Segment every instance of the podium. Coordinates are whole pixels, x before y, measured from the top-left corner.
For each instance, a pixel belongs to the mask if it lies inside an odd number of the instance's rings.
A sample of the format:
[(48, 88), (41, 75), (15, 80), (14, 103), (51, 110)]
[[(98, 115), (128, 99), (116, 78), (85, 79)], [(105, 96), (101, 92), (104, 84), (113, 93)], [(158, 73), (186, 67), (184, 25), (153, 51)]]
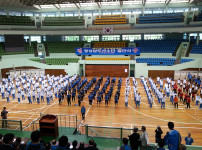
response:
[(39, 121), (40, 131), (42, 136), (52, 136), (56, 138), (59, 136), (58, 124), (58, 120), (57, 116), (53, 115), (46, 115), (42, 117)]

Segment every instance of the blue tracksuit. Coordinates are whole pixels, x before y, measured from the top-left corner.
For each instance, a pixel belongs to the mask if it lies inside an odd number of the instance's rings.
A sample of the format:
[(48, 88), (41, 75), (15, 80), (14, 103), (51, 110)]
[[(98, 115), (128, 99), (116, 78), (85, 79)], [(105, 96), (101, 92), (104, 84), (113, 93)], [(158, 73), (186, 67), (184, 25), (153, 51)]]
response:
[(193, 141), (193, 138), (189, 137), (186, 137), (185, 139), (186, 145), (192, 145)]
[(164, 141), (165, 139), (167, 146), (168, 144), (168, 149), (171, 150), (178, 150), (179, 140), (180, 139), (181, 141), (181, 136), (180, 136), (178, 131), (174, 130), (170, 130), (172, 131), (167, 132), (166, 136), (164, 137)]

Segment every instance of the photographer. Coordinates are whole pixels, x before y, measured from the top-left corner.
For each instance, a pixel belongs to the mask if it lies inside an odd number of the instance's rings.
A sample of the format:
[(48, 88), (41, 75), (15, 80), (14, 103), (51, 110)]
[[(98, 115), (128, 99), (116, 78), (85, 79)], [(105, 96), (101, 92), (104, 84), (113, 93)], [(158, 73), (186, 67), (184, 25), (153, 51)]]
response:
[(161, 140), (161, 136), (163, 133), (163, 132), (160, 126), (157, 126), (157, 129), (155, 131), (156, 135), (155, 133), (156, 144), (157, 143)]

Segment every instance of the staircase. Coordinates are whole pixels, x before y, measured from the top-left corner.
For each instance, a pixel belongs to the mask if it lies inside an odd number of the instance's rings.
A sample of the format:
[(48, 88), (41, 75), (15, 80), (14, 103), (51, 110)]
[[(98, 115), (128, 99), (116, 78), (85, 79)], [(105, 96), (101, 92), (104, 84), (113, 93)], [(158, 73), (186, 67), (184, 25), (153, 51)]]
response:
[(173, 52), (172, 56), (176, 56), (176, 54), (181, 44), (181, 42), (179, 42), (177, 48), (176, 46), (176, 50)]
[(37, 44), (35, 42), (33, 46), (34, 48), (34, 53), (35, 57), (38, 57)]
[(50, 56), (50, 55), (47, 44), (44, 44), (46, 53), (46, 56)]
[(185, 57), (189, 57), (189, 55), (193, 47), (194, 43), (192, 42), (191, 41), (187, 52), (185, 56)]
[(177, 59), (176, 59), (174, 63), (174, 65), (179, 64), (180, 64), (181, 60), (181, 58)]

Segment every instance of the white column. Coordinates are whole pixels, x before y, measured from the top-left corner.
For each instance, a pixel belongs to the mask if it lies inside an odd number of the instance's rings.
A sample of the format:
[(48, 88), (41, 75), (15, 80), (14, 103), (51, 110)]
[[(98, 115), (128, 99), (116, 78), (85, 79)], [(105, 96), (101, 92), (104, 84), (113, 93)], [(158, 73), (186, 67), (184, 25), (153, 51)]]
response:
[(121, 18), (122, 17), (122, 13), (123, 11), (121, 6), (120, 10), (121, 14)]
[(8, 18), (9, 16), (9, 11), (7, 10), (6, 12)]
[(145, 7), (143, 7), (142, 12), (143, 17), (145, 12)]
[(101, 8), (99, 8), (99, 18), (101, 18)]
[(59, 10), (57, 13), (57, 17), (58, 15), (60, 18), (61, 14)]
[(78, 9), (78, 17), (80, 20), (80, 9)]
[(197, 33), (197, 40), (196, 45), (199, 45), (200, 35), (201, 34)]
[(31, 48), (31, 36), (29, 34), (29, 45)]

